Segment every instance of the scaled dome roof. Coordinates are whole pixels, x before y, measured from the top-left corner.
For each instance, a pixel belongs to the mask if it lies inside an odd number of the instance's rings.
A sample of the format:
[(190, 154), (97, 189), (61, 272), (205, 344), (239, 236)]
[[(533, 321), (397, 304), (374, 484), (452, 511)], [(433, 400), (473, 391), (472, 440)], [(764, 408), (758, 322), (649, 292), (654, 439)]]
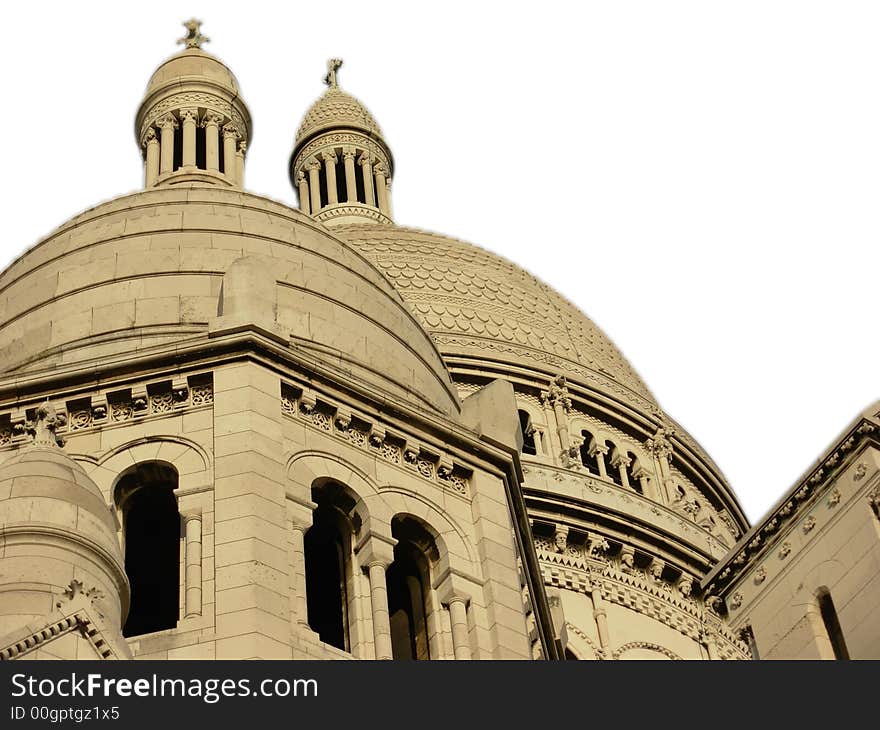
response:
[(349, 94), (336, 87), (330, 87), (309, 109), (306, 113), (296, 135), (295, 143), (296, 147), (304, 140), (317, 132), (332, 128), (343, 127), (352, 127), (366, 132), (377, 137), (381, 137), (381, 131), (375, 119), (361, 102)]
[(587, 316), (555, 290), (515, 264), (484, 249), (453, 238), (414, 229), (370, 224), (334, 227), (334, 233), (375, 264), (391, 280), (438, 345), (443, 356), (491, 352), (490, 358), (517, 364), (529, 361), (542, 369), (569, 374), (608, 393), (626, 389), (630, 400), (635, 393), (649, 408), (657, 403), (639, 375), (609, 338)]

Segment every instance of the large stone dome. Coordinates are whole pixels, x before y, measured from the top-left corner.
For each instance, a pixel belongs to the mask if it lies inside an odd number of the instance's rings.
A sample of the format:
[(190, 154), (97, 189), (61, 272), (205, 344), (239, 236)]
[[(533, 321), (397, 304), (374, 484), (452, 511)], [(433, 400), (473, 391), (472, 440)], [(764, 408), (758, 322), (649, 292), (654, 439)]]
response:
[(357, 129), (380, 138), (381, 131), (374, 117), (358, 99), (336, 87), (331, 87), (309, 108), (296, 134), (295, 145), (299, 146), (303, 141), (317, 133), (329, 129), (347, 127)]
[(563, 371), (611, 392), (624, 391), (651, 406), (657, 406), (646, 385), (610, 339), (584, 314), (552, 288), (513, 263), (482, 248), (446, 236), (397, 226), (364, 225), (335, 227), (333, 232), (373, 262), (394, 284), (446, 356), (485, 355), (490, 352), (493, 359), (520, 365), (527, 363), (556, 372)]
[(184, 51), (171, 57), (161, 64), (151, 77), (147, 85), (146, 96), (169, 86), (184, 86), (193, 81), (202, 82), (212, 82), (237, 95), (240, 91), (238, 83), (234, 75), (226, 65), (216, 58), (198, 48), (189, 48)]
[(106, 202), (72, 219), (12, 263), (0, 276), (0, 372), (41, 372), (74, 363), (86, 364), (177, 344), (184, 340), (208, 336), (209, 325), (217, 316), (224, 276), (236, 260), (261, 256), (276, 278), (274, 319), (280, 332), (300, 352), (329, 361), (378, 392), (391, 394), (451, 415), (459, 410), (459, 400), (438, 350), (386, 277), (362, 256), (303, 213), (258, 196), (217, 187), (189, 184), (156, 188)]

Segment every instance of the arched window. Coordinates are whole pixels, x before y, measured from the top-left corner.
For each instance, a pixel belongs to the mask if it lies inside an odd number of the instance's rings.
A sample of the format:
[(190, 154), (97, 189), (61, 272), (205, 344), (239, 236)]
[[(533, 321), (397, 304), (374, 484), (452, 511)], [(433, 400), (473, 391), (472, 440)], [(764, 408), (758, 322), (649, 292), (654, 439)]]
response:
[(623, 486), (622, 478), (620, 474), (620, 470), (617, 459), (618, 453), (616, 445), (610, 441), (606, 441), (605, 445), (608, 450), (610, 461), (608, 470), (608, 476), (613, 482), (619, 486)]
[(832, 598), (828, 589), (824, 587), (817, 592), (818, 604), (823, 623), (834, 653), (835, 660), (847, 660), (850, 658), (838, 617)]
[(599, 468), (598, 459), (600, 456), (593, 450), (594, 442), (594, 436), (588, 431), (582, 429), (581, 434), (583, 441), (580, 447), (580, 454), (581, 462), (589, 473), (597, 475), (601, 473)]
[(350, 651), (349, 632), (349, 612), (351, 569), (351, 538), (354, 532), (353, 522), (349, 516), (355, 505), (355, 501), (341, 485), (331, 482), (312, 490), (312, 499), (318, 505), (313, 513), (313, 523), (304, 536), (304, 552), (306, 571), (307, 616), (310, 628), (317, 633), (322, 641), (345, 651)]
[(180, 558), (181, 522), (174, 490), (178, 487), (177, 471), (169, 465), (157, 462), (147, 462), (135, 466), (120, 478), (115, 489), (116, 504), (122, 512), (125, 554), (125, 568), (131, 587), (131, 604), (123, 632), (126, 637), (135, 636), (176, 627), (180, 610)]
[(639, 477), (643, 474), (643, 470), (635, 454), (631, 452), (626, 452), (626, 458), (630, 461), (626, 467), (627, 477), (631, 488), (639, 494), (643, 494), (643, 488)]
[(394, 550), (394, 560), (388, 569), (386, 575), (393, 658), (403, 660), (430, 660), (430, 608), (429, 593), (431, 585), (430, 574), (430, 563), (439, 557), (434, 540), (419, 522), (412, 518), (398, 515), (392, 522), (392, 534), (397, 540)]
[(520, 409), (518, 411), (520, 426), (523, 437), (522, 453), (526, 455), (537, 455), (537, 450), (535, 440), (535, 430), (531, 423), (531, 417), (527, 411)]

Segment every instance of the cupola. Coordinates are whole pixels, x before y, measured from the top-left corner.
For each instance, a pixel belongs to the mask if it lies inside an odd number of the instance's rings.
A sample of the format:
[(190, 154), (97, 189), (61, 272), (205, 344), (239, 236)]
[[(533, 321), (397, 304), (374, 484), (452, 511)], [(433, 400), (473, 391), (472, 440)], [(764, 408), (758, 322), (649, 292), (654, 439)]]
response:
[(339, 88), (337, 73), (342, 64), (342, 59), (330, 59), (324, 83), (329, 87), (307, 112), (298, 130), (290, 163), (290, 179), (298, 194), (300, 209), (328, 225), (371, 222), (391, 224), (390, 186), (393, 169), (393, 158), (376, 121), (360, 101)]
[(177, 42), (185, 46), (184, 50), (162, 63), (149, 80), (144, 98), (136, 117), (135, 132), (145, 160), (145, 188), (189, 182), (199, 182), (239, 188), (243, 186), (245, 153), (252, 131), (250, 112), (241, 96), (237, 80), (226, 65), (200, 48), (208, 39), (200, 33), (200, 21), (191, 20), (184, 23), (188, 34)]

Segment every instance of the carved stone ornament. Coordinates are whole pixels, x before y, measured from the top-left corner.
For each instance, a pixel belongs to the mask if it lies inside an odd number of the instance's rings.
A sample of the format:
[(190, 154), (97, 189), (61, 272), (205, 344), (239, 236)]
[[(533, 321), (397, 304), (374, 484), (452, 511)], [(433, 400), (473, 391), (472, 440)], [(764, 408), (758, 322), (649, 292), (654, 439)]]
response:
[(766, 579), (766, 569), (762, 566), (755, 571), (754, 577), (754, 581), (757, 585), (763, 583)]
[(842, 496), (839, 490), (835, 488), (829, 494), (827, 501), (828, 507), (835, 507), (840, 501)]
[(803, 526), (803, 532), (807, 533), (813, 530), (816, 524), (816, 519), (812, 515), (807, 517), (804, 521)]
[(555, 377), (548, 387), (548, 390), (541, 393), (541, 401), (549, 403), (552, 407), (557, 404), (561, 405), (564, 411), (569, 411), (572, 404), (568, 390), (565, 376), (560, 374)]
[(736, 610), (740, 608), (743, 601), (743, 597), (741, 593), (737, 592), (731, 598), (729, 605), (732, 610)]
[(680, 593), (685, 597), (690, 597), (692, 593), (694, 582), (694, 580), (692, 576), (686, 574), (682, 574), (677, 583), (677, 587)]
[(621, 570), (624, 572), (630, 573), (634, 571), (634, 548), (630, 546), (623, 546), (620, 556), (620, 562)]
[(52, 404), (47, 401), (36, 408), (35, 420), (25, 423), (25, 430), (32, 438), (33, 446), (50, 446), (55, 447), (63, 445), (62, 441), (56, 434), (57, 429), (65, 425), (66, 417), (62, 414), (58, 414)]
[(868, 466), (865, 462), (860, 462), (856, 467), (853, 476), (853, 481), (858, 482), (866, 476), (868, 470)]
[(202, 35), (200, 31), (201, 21), (195, 19), (191, 19), (182, 23), (187, 31), (187, 35), (177, 41), (178, 44), (184, 44), (187, 49), (195, 48), (200, 49), (202, 44), (211, 41), (208, 37)]
[(785, 559), (789, 555), (791, 551), (791, 547), (790, 543), (784, 542), (781, 547), (778, 554), (780, 559)]

